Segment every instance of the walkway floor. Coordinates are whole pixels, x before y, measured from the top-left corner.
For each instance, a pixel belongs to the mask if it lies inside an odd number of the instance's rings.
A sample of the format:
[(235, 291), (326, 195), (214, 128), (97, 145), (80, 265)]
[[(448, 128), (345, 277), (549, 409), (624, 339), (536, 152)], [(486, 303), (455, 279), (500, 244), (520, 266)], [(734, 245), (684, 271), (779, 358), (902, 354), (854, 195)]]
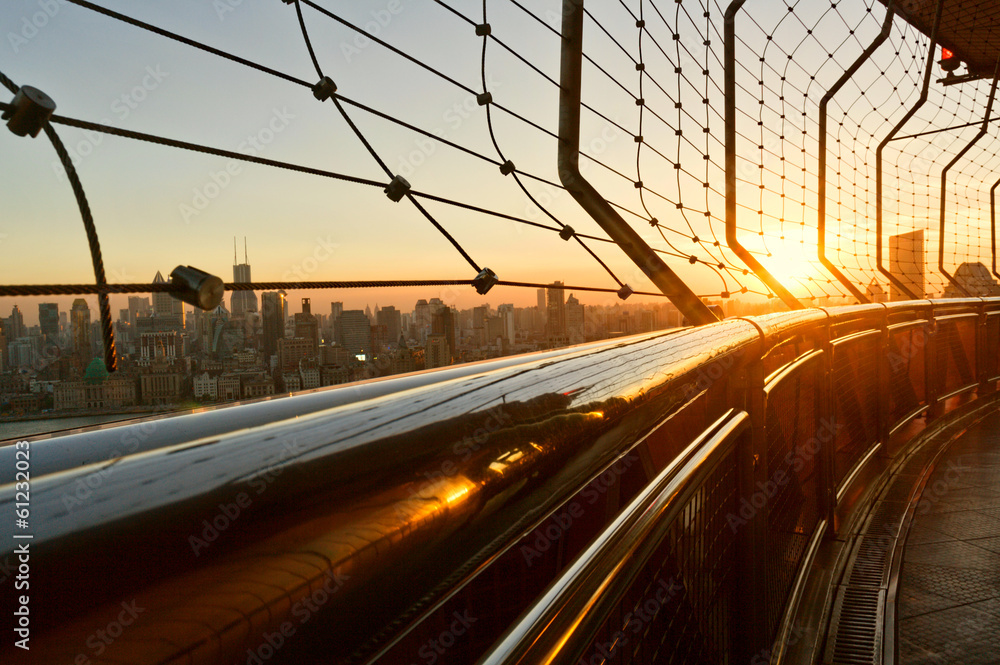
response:
[(968, 430), (944, 452), (925, 488), (906, 542), (900, 581), (898, 632), (902, 665), (941, 663), (968, 665), (1000, 664), (1000, 413), (994, 413)]

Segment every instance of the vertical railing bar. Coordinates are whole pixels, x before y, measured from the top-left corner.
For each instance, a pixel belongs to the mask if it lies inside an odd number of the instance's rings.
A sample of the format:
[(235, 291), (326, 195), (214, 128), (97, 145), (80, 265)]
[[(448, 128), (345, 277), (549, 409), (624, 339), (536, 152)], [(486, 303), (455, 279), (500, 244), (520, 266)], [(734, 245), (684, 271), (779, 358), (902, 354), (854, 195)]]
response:
[(934, 22), (931, 34), (921, 94), (918, 100), (880, 143), (876, 150), (876, 262), (878, 270), (888, 278), (891, 282), (912, 299), (918, 299), (924, 296), (916, 294), (898, 278), (883, 266), (883, 159), (882, 154), (885, 147), (926, 102), (928, 96), (930, 80), (932, 72), (937, 44), (937, 35), (941, 20), (943, 4), (944, 0), (937, 0), (937, 5)]
[(558, 168), (560, 180), (573, 197), (653, 283), (660, 289), (693, 325), (702, 325), (718, 321), (716, 316), (665, 263), (579, 171), (584, 8), (584, 0), (563, 0), (561, 63), (559, 107), (559, 129)]
[(940, 212), (938, 258), (938, 269), (948, 280), (954, 286), (963, 294), (969, 297), (973, 296), (955, 277), (944, 268), (944, 253), (946, 214), (947, 177), (950, 170), (987, 132), (997, 87), (998, 79), (1000, 75), (1000, 58), (998, 58), (995, 65), (994, 74), (982, 124), (976, 135), (954, 157), (944, 168), (941, 175)]
[(802, 303), (771, 274), (740, 242), (737, 234), (736, 149), (737, 136), (736, 129), (737, 118), (736, 111), (736, 60), (735, 17), (746, 0), (733, 0), (726, 9), (724, 25), (725, 81), (724, 93), (725, 99), (725, 154), (726, 192), (726, 239), (729, 247), (790, 309), (803, 309)]
[(827, 197), (826, 193), (827, 177), (828, 104), (836, 94), (871, 57), (890, 35), (894, 16), (893, 0), (889, 0), (886, 15), (880, 32), (872, 42), (826, 93), (821, 99), (819, 107), (819, 143), (818, 188), (818, 257), (821, 263), (836, 278), (863, 304), (871, 301), (826, 257), (826, 245)]
[(991, 242), (992, 272), (996, 277), (1000, 278), (1000, 273), (997, 272), (997, 258), (996, 235), (996, 190), (1000, 183), (1000, 178), (993, 185), (990, 190), (990, 202)]

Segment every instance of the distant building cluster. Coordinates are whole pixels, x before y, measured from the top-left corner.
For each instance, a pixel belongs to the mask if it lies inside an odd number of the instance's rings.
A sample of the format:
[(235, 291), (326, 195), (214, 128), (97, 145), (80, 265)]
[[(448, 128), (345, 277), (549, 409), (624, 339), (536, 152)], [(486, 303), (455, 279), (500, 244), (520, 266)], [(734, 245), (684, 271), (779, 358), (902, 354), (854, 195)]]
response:
[[(256, 399), (454, 364), (488, 359), (679, 326), (683, 319), (670, 303), (650, 305), (611, 302), (603, 306), (585, 306), (558, 281), (537, 292), (537, 304), (528, 308), (505, 304), (458, 310), (437, 298), (419, 299), (408, 313), (391, 306), (346, 310), (341, 302), (330, 302), (328, 313), (315, 311), (309, 297), (294, 303), (298, 311), (290, 313), (290, 300), (286, 292), (233, 291), (219, 307), (207, 312), (189, 309), (167, 293), (128, 298), (128, 307), (119, 311), (115, 326), (120, 369), (110, 376), (104, 368), (99, 319), (83, 298), (75, 300), (67, 313), (54, 303), (39, 304), (38, 325), (28, 327), (16, 304), (7, 318), (0, 318), (0, 416), (52, 411), (57, 414), (120, 411), (144, 411)], [(251, 282), (250, 264), (234, 261), (234, 282)], [(153, 283), (166, 281), (158, 271)]]

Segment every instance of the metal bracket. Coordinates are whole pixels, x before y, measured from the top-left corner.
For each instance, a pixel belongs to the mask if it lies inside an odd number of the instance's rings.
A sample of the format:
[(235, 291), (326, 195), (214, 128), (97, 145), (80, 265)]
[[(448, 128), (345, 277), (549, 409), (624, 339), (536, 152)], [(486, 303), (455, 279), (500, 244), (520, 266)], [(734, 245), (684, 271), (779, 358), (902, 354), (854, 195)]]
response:
[(980, 129), (964, 148), (945, 166), (941, 174), (940, 217), (938, 255), (938, 269), (948, 280), (954, 286), (962, 293), (967, 296), (979, 295), (972, 294), (947, 271), (944, 266), (944, 254), (946, 211), (947, 175), (949, 171), (987, 132), (1000, 74), (1000, 58), (998, 58), (996, 65), (984, 116)]
[(611, 238), (695, 326), (719, 321), (708, 308), (583, 176), (579, 170), (584, 0), (563, 0), (563, 11), (560, 90), (558, 168), (560, 180), (574, 198), (608, 234)]
[(928, 95), (932, 69), (935, 63), (934, 55), (937, 47), (937, 35), (941, 20), (943, 4), (944, 0), (937, 0), (937, 6), (929, 46), (921, 94), (918, 100), (880, 143), (876, 150), (876, 262), (878, 270), (889, 279), (891, 283), (905, 293), (912, 299), (921, 299), (923, 295), (917, 295), (901, 280), (883, 266), (883, 169), (883, 159), (882, 154), (885, 147), (926, 102)]
[(892, 23), (895, 15), (892, 0), (890, 0), (880, 33), (828, 91), (822, 97), (819, 107), (819, 148), (818, 183), (818, 256), (821, 263), (863, 304), (871, 301), (826, 257), (826, 204), (827, 166), (828, 104), (834, 96), (887, 39), (891, 32)]
[(735, 17), (746, 0), (733, 0), (726, 9), (724, 25), (725, 79), (725, 146), (726, 200), (726, 240), (730, 249), (791, 309), (800, 309), (804, 308), (801, 302), (770, 273), (740, 242), (737, 233), (737, 191), (736, 144), (737, 140), (736, 89), (736, 52)]

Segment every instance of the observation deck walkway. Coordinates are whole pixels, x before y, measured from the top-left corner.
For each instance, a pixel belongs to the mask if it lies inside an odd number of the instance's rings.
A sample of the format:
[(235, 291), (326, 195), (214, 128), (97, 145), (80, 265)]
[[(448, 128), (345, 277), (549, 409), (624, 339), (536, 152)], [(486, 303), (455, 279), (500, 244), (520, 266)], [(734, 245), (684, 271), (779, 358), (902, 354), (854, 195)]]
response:
[(904, 665), (923, 665), (933, 663), (991, 664), (1000, 663), (1000, 412), (993, 412), (947, 446), (935, 462), (917, 502), (916, 514), (906, 539), (899, 585), (898, 630), (900, 662)]

